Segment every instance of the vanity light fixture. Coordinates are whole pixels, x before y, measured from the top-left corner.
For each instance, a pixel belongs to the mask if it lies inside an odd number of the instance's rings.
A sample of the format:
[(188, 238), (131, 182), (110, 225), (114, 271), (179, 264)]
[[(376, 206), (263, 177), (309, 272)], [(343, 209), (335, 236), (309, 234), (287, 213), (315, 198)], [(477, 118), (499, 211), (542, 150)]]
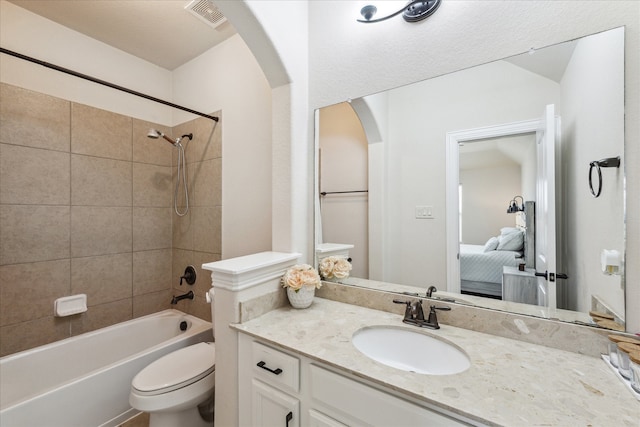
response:
[[(520, 196), (515, 196), (510, 202), (507, 211), (507, 213), (515, 213), (519, 212), (524, 211), (524, 199)], [(522, 202), (520, 206), (518, 204), (516, 200), (518, 197)]]
[(377, 8), (373, 5), (367, 5), (362, 8), (360, 12), (364, 19), (359, 19), (356, 21), (363, 23), (372, 23), (384, 21), (397, 15), (401, 14), (406, 22), (417, 22), (425, 19), (433, 14), (437, 9), (439, 7), (442, 0), (414, 0), (409, 2), (401, 9), (391, 14), (381, 18), (372, 19), (377, 12)]

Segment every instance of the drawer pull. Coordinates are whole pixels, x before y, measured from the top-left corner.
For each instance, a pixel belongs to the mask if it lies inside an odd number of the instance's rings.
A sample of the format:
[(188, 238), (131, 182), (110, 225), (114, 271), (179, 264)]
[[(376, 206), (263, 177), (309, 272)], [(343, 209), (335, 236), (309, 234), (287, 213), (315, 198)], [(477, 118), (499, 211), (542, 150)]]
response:
[(271, 369), (265, 366), (267, 364), (263, 361), (261, 361), (257, 363), (257, 366), (270, 372), (276, 375), (278, 375), (282, 373), (283, 372), (282, 369), (278, 368), (277, 368), (274, 370)]
[(289, 422), (292, 420), (293, 416), (292, 412), (289, 412), (286, 416), (285, 421), (286, 419), (286, 427), (289, 427)]

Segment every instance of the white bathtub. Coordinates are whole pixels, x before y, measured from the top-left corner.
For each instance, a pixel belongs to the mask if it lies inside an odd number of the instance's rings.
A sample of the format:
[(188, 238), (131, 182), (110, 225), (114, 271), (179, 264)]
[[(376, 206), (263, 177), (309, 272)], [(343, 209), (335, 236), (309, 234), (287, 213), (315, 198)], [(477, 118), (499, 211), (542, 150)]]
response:
[[(0, 427), (79, 427), (116, 426), (137, 413), (128, 403), (131, 381), (138, 372), (151, 362), (172, 351), (198, 342), (212, 341), (212, 328), (210, 323), (175, 310), (167, 310), (132, 320), (8, 356), (0, 358)], [(180, 331), (180, 325), (185, 320), (187, 324), (187, 331)]]

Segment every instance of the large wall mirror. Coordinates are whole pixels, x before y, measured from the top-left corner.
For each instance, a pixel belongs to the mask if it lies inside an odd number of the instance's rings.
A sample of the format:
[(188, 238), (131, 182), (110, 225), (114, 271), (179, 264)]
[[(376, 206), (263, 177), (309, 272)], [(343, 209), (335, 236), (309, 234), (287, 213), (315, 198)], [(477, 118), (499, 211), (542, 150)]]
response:
[(624, 214), (624, 28), (618, 28), (461, 71), (319, 109), (317, 114), (318, 178), (316, 247), (319, 258), (331, 252), (324, 249), (335, 248), (351, 257), (353, 269), (345, 284), (424, 296), (430, 285), (438, 288), (432, 297), (529, 315), (592, 323), (591, 311), (607, 312), (624, 328), (625, 299), (624, 278), (625, 225)]

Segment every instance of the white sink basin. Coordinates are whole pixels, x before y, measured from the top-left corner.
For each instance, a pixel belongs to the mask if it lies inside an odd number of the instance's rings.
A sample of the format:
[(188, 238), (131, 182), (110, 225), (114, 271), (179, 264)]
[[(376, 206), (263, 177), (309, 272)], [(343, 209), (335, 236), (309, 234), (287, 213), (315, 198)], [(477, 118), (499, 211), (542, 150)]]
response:
[(355, 347), (366, 356), (385, 365), (406, 371), (424, 374), (437, 375), (446, 375), (460, 373), (470, 368), (470, 361), (465, 352), (455, 346), (437, 338), (407, 329), (384, 326), (362, 328), (353, 334), (352, 341)]

